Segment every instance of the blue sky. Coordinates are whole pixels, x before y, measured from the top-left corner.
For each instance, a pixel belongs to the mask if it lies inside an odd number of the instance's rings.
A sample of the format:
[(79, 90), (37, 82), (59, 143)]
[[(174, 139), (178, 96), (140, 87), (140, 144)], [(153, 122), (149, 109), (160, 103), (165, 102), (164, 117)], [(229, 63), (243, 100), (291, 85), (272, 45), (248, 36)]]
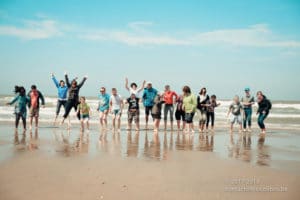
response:
[(66, 70), (72, 77), (76, 76), (80, 78), (87, 74), (89, 78), (86, 84), (82, 89), (81, 94), (88, 96), (96, 96), (101, 86), (109, 88), (117, 87), (121, 94), (127, 94), (124, 89), (124, 81), (125, 77), (140, 84), (145, 79), (151, 81), (158, 90), (163, 90), (164, 84), (170, 84), (173, 89), (180, 92), (183, 85), (190, 85), (194, 92), (198, 93), (201, 87), (206, 86), (210, 94), (214, 93), (220, 98), (230, 98), (237, 94), (241, 95), (245, 86), (251, 87), (253, 92), (262, 89), (271, 99), (282, 100), (300, 100), (299, 88), (300, 84), (300, 1), (237, 1), (202, 1), (198, 0), (176, 1), (115, 1), (111, 0), (87, 1), (58, 1), (0, 0), (0, 63), (2, 71), (0, 75), (1, 81), (0, 94), (11, 94), (14, 84), (20, 84), (29, 88), (31, 84), (36, 84), (41, 91), (49, 95), (55, 95), (56, 91), (50, 79), (50, 73), (54, 72), (60, 80)]

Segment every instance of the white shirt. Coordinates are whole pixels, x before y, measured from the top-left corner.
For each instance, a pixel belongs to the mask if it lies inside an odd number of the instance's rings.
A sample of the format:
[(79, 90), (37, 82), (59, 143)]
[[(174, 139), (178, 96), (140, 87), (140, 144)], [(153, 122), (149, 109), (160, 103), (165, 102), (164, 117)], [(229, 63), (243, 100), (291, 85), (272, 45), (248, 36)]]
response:
[(112, 95), (111, 94), (110, 101), (112, 104), (112, 110), (117, 110), (121, 109), (122, 98), (118, 93), (116, 96)]
[(137, 91), (140, 89), (136, 88), (138, 89), (129, 88), (129, 92), (131, 96), (131, 94), (135, 94), (135, 96), (139, 98), (139, 93), (141, 92)]

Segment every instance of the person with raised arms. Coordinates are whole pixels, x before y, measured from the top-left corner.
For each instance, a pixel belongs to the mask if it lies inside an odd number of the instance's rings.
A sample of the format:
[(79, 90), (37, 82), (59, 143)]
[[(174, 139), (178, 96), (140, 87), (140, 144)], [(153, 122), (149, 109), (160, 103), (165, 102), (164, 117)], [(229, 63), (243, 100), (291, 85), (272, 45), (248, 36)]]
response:
[[(65, 79), (68, 89), (69, 87), (68, 99), (66, 105), (65, 113), (64, 113), (62, 122), (60, 123), (63, 124), (65, 120), (69, 115), (70, 112), (73, 107), (76, 112), (77, 112), (77, 108), (79, 103), (79, 93), (81, 88), (84, 84), (88, 77), (85, 75), (82, 81), (78, 84), (76, 80), (77, 79), (73, 79), (71, 83), (70, 83), (67, 72), (66, 74), (65, 72)], [(69, 123), (68, 128), (70, 128), (70, 124)]]
[(57, 119), (60, 112), (61, 106), (63, 106), (66, 111), (67, 98), (68, 88), (65, 83), (65, 81), (61, 80), (58, 83), (58, 81), (54, 75), (55, 74), (51, 73), (51, 77), (56, 87), (58, 92), (58, 96), (56, 110), (56, 114), (53, 125), (55, 126), (56, 124)]
[(128, 85), (128, 78), (125, 78), (125, 86), (126, 90), (128, 90), (130, 94), (131, 96), (131, 94), (135, 94), (137, 98), (138, 96), (139, 98), (139, 94), (144, 88), (146, 83), (145, 79), (143, 82), (141, 87), (139, 89), (136, 83), (134, 82), (130, 84), (130, 88)]

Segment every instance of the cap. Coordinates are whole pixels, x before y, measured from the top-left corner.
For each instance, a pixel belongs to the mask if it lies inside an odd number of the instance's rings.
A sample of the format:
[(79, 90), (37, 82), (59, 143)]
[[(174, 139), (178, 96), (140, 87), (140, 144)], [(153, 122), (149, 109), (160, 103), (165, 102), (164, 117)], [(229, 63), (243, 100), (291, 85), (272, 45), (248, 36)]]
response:
[(251, 88), (247, 87), (246, 86), (245, 91), (250, 91), (250, 89)]
[(148, 85), (150, 85), (148, 84), (152, 85), (152, 83), (153, 82), (149, 81), (145, 84)]

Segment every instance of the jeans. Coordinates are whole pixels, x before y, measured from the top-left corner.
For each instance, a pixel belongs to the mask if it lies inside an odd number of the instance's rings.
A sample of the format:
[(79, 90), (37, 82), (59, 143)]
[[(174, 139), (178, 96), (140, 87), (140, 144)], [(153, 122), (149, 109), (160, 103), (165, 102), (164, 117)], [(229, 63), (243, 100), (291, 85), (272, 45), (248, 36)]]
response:
[(65, 100), (58, 100), (57, 102), (56, 113), (57, 117), (59, 115), (61, 106), (63, 106), (65, 110), (66, 108), (67, 101)]
[(269, 113), (263, 114), (265, 113), (259, 113), (258, 120), (258, 124), (261, 129), (265, 129), (264, 120), (267, 118), (268, 114)]
[(167, 121), (167, 116), (169, 111), (170, 113), (170, 120), (172, 123), (174, 119), (173, 118), (174, 112), (174, 108), (172, 104), (166, 104), (164, 107), (164, 121)]
[(250, 128), (252, 123), (251, 124), (252, 112), (252, 108), (245, 108), (244, 111), (243, 127), (245, 130), (247, 126), (247, 122), (248, 123), (248, 127)]
[(215, 115), (215, 113), (213, 112), (207, 112), (206, 115), (207, 115), (206, 128), (208, 128), (210, 120), (211, 118), (211, 126), (214, 127)]

